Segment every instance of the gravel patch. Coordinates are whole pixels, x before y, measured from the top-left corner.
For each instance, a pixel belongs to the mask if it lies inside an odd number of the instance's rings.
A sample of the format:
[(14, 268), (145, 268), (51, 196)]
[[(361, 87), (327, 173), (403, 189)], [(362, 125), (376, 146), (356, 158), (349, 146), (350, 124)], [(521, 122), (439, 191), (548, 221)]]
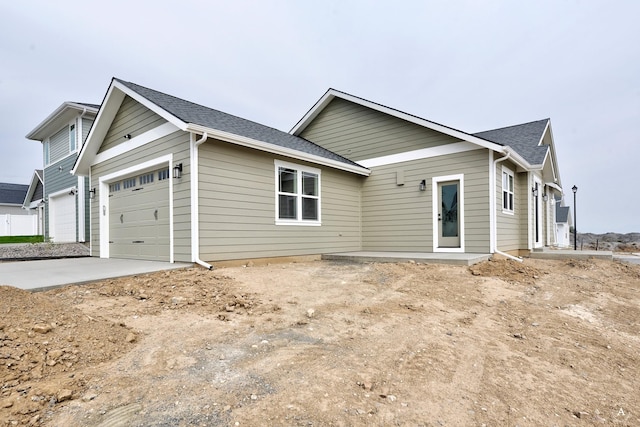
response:
[(0, 261), (15, 260), (23, 260), (42, 259), (90, 256), (89, 246), (83, 243), (62, 243), (58, 244), (52, 243), (28, 243), (26, 244), (6, 244), (0, 245)]

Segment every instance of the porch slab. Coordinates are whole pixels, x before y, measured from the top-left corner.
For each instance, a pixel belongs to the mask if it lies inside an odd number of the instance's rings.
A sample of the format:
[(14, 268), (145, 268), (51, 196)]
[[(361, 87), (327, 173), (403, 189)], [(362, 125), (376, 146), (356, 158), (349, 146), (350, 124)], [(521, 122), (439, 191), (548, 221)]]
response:
[(380, 252), (359, 251), (355, 252), (350, 252), (326, 254), (321, 255), (323, 260), (328, 260), (367, 263), (372, 262), (391, 263), (406, 262), (413, 261), (420, 264), (440, 264), (463, 265), (469, 266), (481, 262), (489, 260), (492, 254), (454, 253), (427, 253), (405, 252)]
[(611, 251), (576, 250), (566, 249), (552, 249), (547, 248), (530, 252), (529, 257), (533, 259), (549, 259), (553, 260), (564, 259), (590, 259), (588, 258), (613, 260), (613, 252)]

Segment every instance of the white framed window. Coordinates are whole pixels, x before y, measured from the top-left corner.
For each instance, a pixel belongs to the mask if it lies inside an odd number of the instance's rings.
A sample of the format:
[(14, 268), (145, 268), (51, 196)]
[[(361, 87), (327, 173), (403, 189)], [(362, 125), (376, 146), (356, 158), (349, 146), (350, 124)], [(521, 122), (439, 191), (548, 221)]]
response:
[(321, 225), (321, 171), (318, 169), (275, 160), (276, 225)]
[(76, 128), (75, 124), (71, 124), (69, 127), (69, 149), (70, 153), (72, 153), (76, 151)]
[(514, 214), (514, 172), (511, 170), (503, 166), (502, 171), (502, 209), (503, 213)]

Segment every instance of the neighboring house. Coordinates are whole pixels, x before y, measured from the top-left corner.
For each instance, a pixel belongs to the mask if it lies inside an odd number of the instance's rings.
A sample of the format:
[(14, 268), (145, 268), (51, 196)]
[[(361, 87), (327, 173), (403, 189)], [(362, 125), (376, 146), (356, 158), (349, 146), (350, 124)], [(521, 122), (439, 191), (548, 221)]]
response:
[(23, 209), (23, 204), (29, 185), (6, 183), (0, 183), (0, 236), (8, 236), (33, 235), (37, 234), (37, 217), (30, 215), (33, 211)]
[(24, 184), (0, 183), (0, 215), (6, 214), (15, 215), (29, 215), (29, 212), (22, 208), (23, 202), (29, 186)]
[(561, 205), (561, 199), (556, 199), (555, 209), (556, 225), (556, 246), (562, 248), (571, 247), (570, 230), (572, 225), (572, 221), (570, 207)]
[(35, 170), (32, 179), (25, 196), (22, 207), (27, 211), (37, 216), (37, 235), (44, 235), (44, 193), (43, 174), (43, 170)]
[(75, 162), (82, 143), (86, 138), (95, 118), (99, 105), (71, 102), (65, 102), (28, 134), (26, 138), (42, 142), (44, 167), (43, 171), (44, 237), (54, 242), (85, 242), (89, 239), (88, 186), (88, 178), (73, 176), (70, 172)]
[(330, 89), (289, 133), (287, 133), (118, 79), (113, 79), (72, 172), (91, 179), (91, 243), (93, 256), (204, 263), (221, 260), (304, 255), (363, 250), (374, 251), (501, 253), (522, 254), (551, 242), (552, 228), (548, 199), (562, 193), (549, 120), (472, 135), (340, 92)]

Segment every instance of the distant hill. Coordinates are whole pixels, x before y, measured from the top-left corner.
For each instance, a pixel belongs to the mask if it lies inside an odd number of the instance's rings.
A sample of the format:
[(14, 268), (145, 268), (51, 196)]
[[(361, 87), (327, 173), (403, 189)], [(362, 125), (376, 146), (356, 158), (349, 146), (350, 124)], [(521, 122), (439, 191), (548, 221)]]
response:
[[(604, 234), (584, 233), (578, 233), (577, 240), (578, 249), (591, 250), (606, 250), (622, 252), (640, 252), (640, 233), (635, 232), (625, 234), (609, 232)], [(571, 241), (573, 244), (573, 235), (571, 235)]]

